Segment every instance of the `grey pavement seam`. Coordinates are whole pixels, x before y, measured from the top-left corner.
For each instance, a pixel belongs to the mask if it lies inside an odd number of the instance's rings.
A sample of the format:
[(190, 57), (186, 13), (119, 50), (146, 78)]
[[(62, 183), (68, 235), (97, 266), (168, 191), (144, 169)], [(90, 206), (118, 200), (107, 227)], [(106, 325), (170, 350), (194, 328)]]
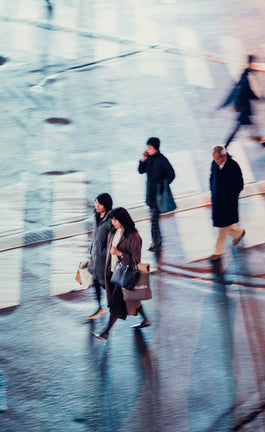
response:
[[(0, 252), (30, 245), (36, 244), (47, 241), (57, 240), (69, 237), (80, 235), (87, 233), (91, 233), (93, 226), (93, 219), (91, 214), (91, 218), (71, 222), (59, 225), (56, 225), (35, 230), (0, 236)], [(173, 213), (183, 212), (202, 207), (207, 207), (211, 205), (210, 192), (198, 194), (192, 194), (180, 197), (175, 196), (178, 207)], [(260, 195), (265, 194), (265, 180), (259, 182), (247, 184), (241, 194), (240, 199), (244, 199), (250, 196)], [(138, 206), (128, 208), (135, 222), (149, 219), (149, 211), (143, 202)]]
[(214, 274), (209, 271), (209, 273), (202, 273), (198, 271), (191, 269), (186, 269), (168, 264), (163, 263), (159, 268), (160, 271), (171, 274), (175, 276), (182, 277), (199, 280), (211, 282), (215, 281), (219, 281), (224, 284), (227, 285), (239, 286), (249, 288), (265, 288), (265, 279), (261, 277), (250, 275), (252, 276), (230, 274), (226, 274), (222, 275), (215, 273)]

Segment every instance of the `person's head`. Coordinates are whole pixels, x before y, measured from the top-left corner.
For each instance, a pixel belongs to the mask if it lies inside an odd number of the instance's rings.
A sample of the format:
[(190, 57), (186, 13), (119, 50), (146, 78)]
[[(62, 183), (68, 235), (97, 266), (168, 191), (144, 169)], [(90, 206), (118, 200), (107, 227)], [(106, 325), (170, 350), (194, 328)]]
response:
[(213, 151), (212, 156), (214, 160), (219, 166), (223, 164), (226, 160), (227, 158), (227, 154), (226, 149), (222, 146), (215, 146), (213, 149)]
[(111, 211), (110, 216), (112, 220), (112, 223), (115, 229), (123, 228), (125, 236), (132, 232), (136, 232), (135, 224), (130, 215), (126, 209), (122, 207), (117, 207)]
[(97, 213), (105, 213), (111, 210), (112, 208), (113, 202), (111, 196), (107, 193), (102, 193), (98, 195), (95, 200), (95, 209)]
[(159, 138), (155, 137), (150, 137), (147, 141), (146, 143), (147, 147), (146, 152), (147, 150), (148, 155), (152, 156), (152, 155), (157, 153), (159, 150), (160, 146), (160, 142)]
[(248, 55), (248, 64), (251, 68), (253, 62), (255, 61), (255, 56), (253, 55)]

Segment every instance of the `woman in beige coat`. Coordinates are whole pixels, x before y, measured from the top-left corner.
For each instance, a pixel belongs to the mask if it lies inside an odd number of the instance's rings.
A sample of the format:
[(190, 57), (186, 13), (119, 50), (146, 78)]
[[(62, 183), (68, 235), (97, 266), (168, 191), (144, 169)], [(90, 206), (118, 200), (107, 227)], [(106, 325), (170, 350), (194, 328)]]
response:
[(125, 320), (128, 315), (136, 315), (139, 313), (143, 318), (143, 322), (133, 328), (141, 328), (149, 326), (152, 323), (147, 319), (140, 301), (124, 301), (122, 291), (120, 287), (111, 283), (111, 277), (114, 269), (117, 262), (121, 262), (126, 265), (131, 265), (134, 263), (139, 263), (141, 259), (142, 240), (131, 217), (125, 208), (119, 207), (111, 211), (110, 216), (113, 224), (113, 228), (108, 237), (105, 273), (105, 283), (107, 299), (110, 312), (110, 318), (108, 324), (101, 334), (93, 334), (100, 339), (107, 339), (111, 328), (118, 318)]

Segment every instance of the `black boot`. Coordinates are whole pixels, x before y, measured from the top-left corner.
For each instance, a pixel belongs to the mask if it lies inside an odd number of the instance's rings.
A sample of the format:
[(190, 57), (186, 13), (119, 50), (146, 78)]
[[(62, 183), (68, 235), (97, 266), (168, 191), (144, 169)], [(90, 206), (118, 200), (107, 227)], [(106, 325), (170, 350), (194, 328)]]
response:
[(151, 321), (149, 320), (145, 314), (144, 310), (142, 306), (142, 305), (137, 309), (137, 313), (141, 314), (143, 318), (143, 322), (140, 324), (139, 324), (132, 326), (135, 329), (139, 329), (150, 326), (151, 325)]

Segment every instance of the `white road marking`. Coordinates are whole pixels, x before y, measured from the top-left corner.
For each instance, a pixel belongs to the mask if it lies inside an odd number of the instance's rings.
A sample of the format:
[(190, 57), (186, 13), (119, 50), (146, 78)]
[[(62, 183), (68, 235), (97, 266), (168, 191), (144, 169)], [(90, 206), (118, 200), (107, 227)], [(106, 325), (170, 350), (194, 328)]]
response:
[(82, 286), (75, 281), (75, 278), (79, 263), (88, 259), (88, 240), (87, 235), (79, 235), (71, 238), (53, 242), (52, 246), (51, 257), (52, 266), (50, 280), (50, 295), (57, 295), (69, 292), (73, 290), (81, 290)]
[(246, 62), (246, 56), (243, 44), (240, 39), (228, 36), (221, 36), (220, 43), (222, 50), (224, 54), (224, 58), (227, 62), (228, 72), (235, 82), (238, 80), (242, 72), (243, 66)]
[(200, 208), (178, 213), (175, 214), (176, 222), (178, 226), (178, 230), (181, 240), (181, 246), (183, 250), (186, 261), (191, 262), (209, 257), (213, 252), (216, 240), (214, 231), (212, 224), (211, 214), (207, 208)]
[[(204, 88), (213, 88), (214, 85), (207, 61), (203, 59), (197, 57), (187, 56), (189, 55), (181, 57), (185, 68), (185, 73), (188, 83), (192, 85)], [(198, 42), (198, 38), (193, 30), (184, 27), (180, 27), (176, 29), (177, 42), (179, 47), (185, 51), (197, 53), (201, 53), (202, 50)]]
[(255, 182), (255, 177), (253, 173), (246, 155), (244, 151), (243, 144), (238, 141), (232, 141), (228, 149), (229, 154), (231, 155), (236, 162), (238, 162), (242, 172), (244, 181), (245, 184)]
[(0, 309), (14, 306), (19, 305), (20, 301), (20, 295), (21, 273), (21, 266), (23, 249), (21, 248), (7, 251), (1, 253), (0, 268), (1, 273), (0, 290)]
[(78, 173), (68, 174), (57, 177), (54, 181), (52, 216), (52, 225), (57, 225), (63, 223), (85, 219), (87, 214), (86, 178), (86, 174), (82, 172)]
[(20, 183), (13, 186), (10, 186), (0, 189), (0, 200), (1, 204), (0, 215), (0, 235), (12, 234), (23, 231), (24, 227), (25, 198), (25, 183)]
[[(248, 197), (239, 201), (239, 210), (240, 226), (246, 230), (246, 234), (243, 241), (246, 247), (250, 247), (265, 243), (265, 229), (264, 225), (265, 205), (264, 197), (260, 195)], [(264, 259), (264, 265), (265, 263), (265, 257)]]

